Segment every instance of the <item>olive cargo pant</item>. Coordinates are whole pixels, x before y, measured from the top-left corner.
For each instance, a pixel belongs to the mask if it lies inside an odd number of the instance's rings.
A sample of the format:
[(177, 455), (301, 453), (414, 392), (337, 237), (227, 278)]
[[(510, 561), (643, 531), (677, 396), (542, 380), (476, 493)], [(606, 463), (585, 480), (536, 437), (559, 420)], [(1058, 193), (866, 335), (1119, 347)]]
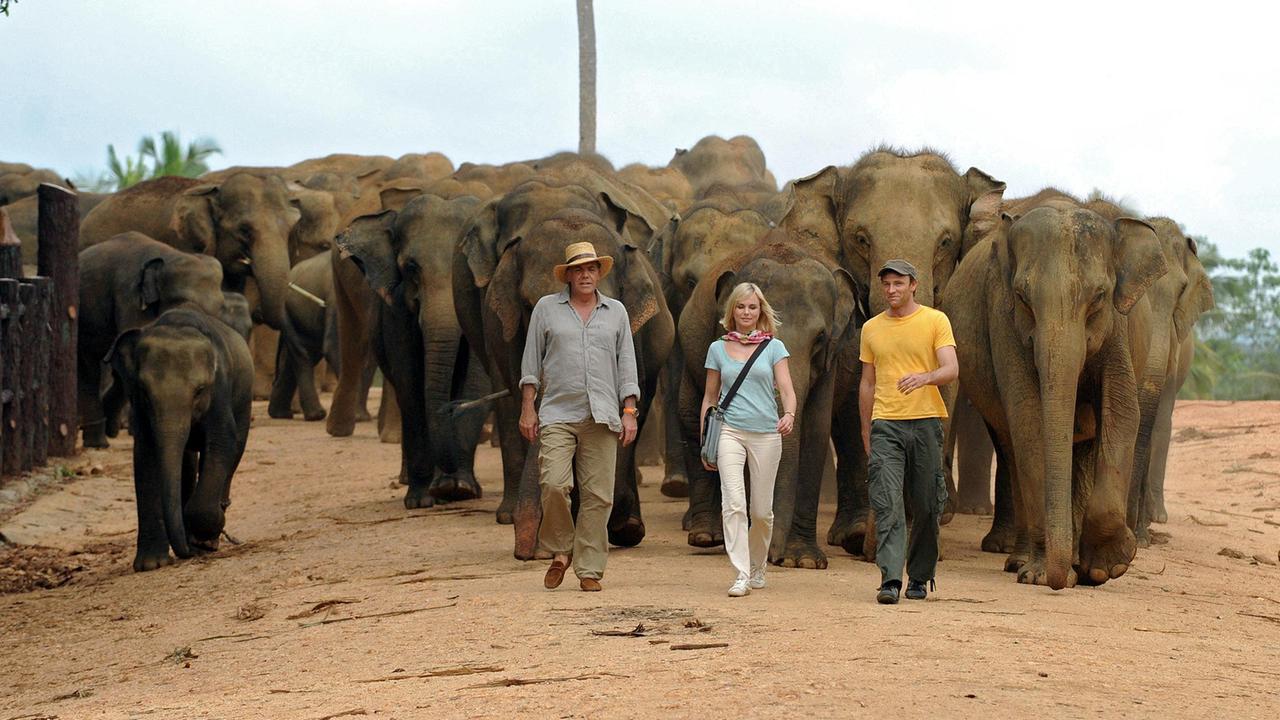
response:
[[(618, 436), (605, 425), (590, 420), (576, 423), (555, 423), (541, 427), (539, 454), (542, 518), (539, 530), (539, 544), (552, 554), (570, 554), (576, 577), (601, 579), (605, 568), (608, 547), (607, 526), (613, 503)], [(575, 470), (579, 493), (579, 506), (576, 525), (571, 512), (570, 494), (574, 486)]]
[[(900, 581), (905, 560), (909, 578), (921, 582), (933, 581), (938, 557), (939, 520), (948, 497), (942, 465), (942, 424), (938, 417), (907, 420), (873, 420), (870, 433), (869, 499), (875, 515), (877, 547), (876, 562), (881, 571), (882, 582)], [(904, 498), (904, 488), (906, 502), (911, 505), (912, 525), (908, 544)]]

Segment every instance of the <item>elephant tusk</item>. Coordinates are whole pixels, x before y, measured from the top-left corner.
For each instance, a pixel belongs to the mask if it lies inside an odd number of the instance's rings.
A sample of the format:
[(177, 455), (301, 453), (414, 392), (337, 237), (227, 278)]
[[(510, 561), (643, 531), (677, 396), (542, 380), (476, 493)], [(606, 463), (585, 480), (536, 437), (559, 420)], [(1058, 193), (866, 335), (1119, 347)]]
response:
[(236, 262), (243, 265), (248, 266), (252, 265), (252, 260), (247, 257), (240, 257)]
[(511, 392), (508, 388), (473, 400), (460, 403), (450, 408), (450, 411), (456, 413), (480, 406), (488, 402), (511, 395)]
[(295, 283), (290, 282), (289, 287), (304, 297), (313, 302), (323, 309), (327, 307), (326, 301), (303, 288)]

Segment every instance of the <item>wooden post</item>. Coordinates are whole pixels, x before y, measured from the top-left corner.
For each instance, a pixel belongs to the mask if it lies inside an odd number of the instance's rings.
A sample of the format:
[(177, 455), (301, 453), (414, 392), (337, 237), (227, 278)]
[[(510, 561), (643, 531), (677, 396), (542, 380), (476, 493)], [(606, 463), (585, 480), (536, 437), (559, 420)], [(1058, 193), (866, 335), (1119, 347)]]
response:
[(30, 417), (29, 460), (33, 468), (45, 465), (48, 455), (49, 431), (49, 409), (48, 384), (51, 359), (51, 338), (50, 315), (53, 287), (48, 277), (37, 277), (22, 280), (23, 284), (31, 286), (32, 299), (27, 308), (24, 332), (31, 369), (31, 382), (28, 388), (31, 411)]
[(65, 457), (75, 455), (78, 423), (77, 362), (79, 279), (78, 259), (79, 247), (78, 233), (79, 225), (78, 196), (57, 185), (41, 184), (37, 191), (39, 206), (38, 231), (38, 274), (50, 278), (52, 296), (49, 316), (51, 328), (48, 386), (48, 455)]
[(18, 279), (22, 277), (21, 241), (12, 229), (6, 209), (0, 207), (0, 278)]
[(1, 278), (0, 283), (0, 304), (4, 309), (2, 342), (5, 348), (3, 377), (4, 385), (0, 398), (3, 402), (4, 445), (0, 452), (0, 472), (7, 475), (16, 473), (20, 470), (21, 462), (19, 455), (19, 414), (21, 406), (21, 393), (19, 376), (21, 353), (21, 310), (19, 296), (19, 282), (15, 279)]
[(35, 286), (26, 282), (19, 282), (19, 292), (21, 329), (18, 378), (20, 400), (16, 431), (19, 436), (19, 449), (20, 471), (26, 471), (32, 468), (32, 449), (35, 426), (35, 413), (33, 388), (35, 364), (31, 338), (34, 333), (35, 322), (33, 314), (35, 298)]
[(0, 288), (0, 476), (5, 475), (5, 467), (3, 462), (4, 452), (9, 433), (7, 427), (11, 392), (8, 388), (6, 372), (6, 362), (11, 361), (13, 353), (8, 342), (7, 330), (9, 314), (9, 308)]

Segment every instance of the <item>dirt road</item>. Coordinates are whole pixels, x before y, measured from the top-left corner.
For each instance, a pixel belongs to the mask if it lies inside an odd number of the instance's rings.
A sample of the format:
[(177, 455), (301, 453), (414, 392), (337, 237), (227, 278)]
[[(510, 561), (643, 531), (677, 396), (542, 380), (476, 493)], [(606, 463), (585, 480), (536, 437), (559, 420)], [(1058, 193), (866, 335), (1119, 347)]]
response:
[[(511, 528), (492, 521), (501, 486), (497, 450), (483, 448), (477, 471), (487, 495), (478, 501), (408, 513), (401, 507), (398, 448), (378, 443), (373, 426), (361, 424), (352, 438), (330, 439), (320, 423), (270, 420), (259, 405), (248, 452), (234, 483), (228, 531), (243, 544), (151, 573), (132, 573), (134, 514), (128, 439), (82, 459), (85, 472), (0, 522), (0, 533), (25, 545), (0, 549), (0, 583), (11, 589), (39, 584), (58, 587), (0, 595), (0, 718), (269, 718), (314, 720), (351, 717), (884, 717), (899, 712), (940, 717), (1190, 717), (1271, 718), (1280, 701), (1280, 403), (1192, 403), (1178, 406), (1170, 465), (1168, 543), (1140, 551), (1128, 575), (1100, 587), (1061, 591), (1017, 585), (1001, 568), (1003, 558), (976, 549), (990, 519), (962, 515), (942, 531), (945, 545), (937, 592), (924, 602), (876, 606), (877, 569), (832, 547), (828, 571), (770, 569), (768, 588), (738, 600), (724, 595), (733, 575), (723, 554), (690, 549), (678, 525), (684, 504), (659, 496), (657, 468), (647, 468), (642, 496), (649, 535), (638, 548), (612, 551), (603, 594), (580, 593), (571, 578), (555, 593), (541, 589), (543, 564), (513, 560)], [(821, 534), (835, 509), (824, 503)]]

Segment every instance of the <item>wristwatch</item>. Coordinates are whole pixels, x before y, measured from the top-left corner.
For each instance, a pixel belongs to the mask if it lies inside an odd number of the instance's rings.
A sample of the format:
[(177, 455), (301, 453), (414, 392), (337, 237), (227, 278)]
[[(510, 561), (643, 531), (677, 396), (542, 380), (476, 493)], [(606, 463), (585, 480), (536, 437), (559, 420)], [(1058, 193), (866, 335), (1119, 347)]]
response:
[(633, 415), (638, 419), (638, 408), (632, 407), (625, 407), (621, 409), (624, 414)]

